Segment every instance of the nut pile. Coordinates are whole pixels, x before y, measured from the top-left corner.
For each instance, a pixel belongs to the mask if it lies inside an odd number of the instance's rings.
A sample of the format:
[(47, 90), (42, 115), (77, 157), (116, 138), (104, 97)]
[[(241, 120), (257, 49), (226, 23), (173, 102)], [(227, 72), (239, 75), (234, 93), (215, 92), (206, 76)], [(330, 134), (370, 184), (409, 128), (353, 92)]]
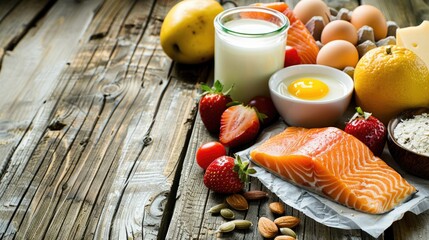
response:
[[(235, 214), (233, 210), (240, 211), (247, 211), (249, 207), (248, 201), (256, 201), (264, 199), (268, 197), (268, 193), (257, 190), (249, 191), (242, 194), (233, 194), (226, 197), (225, 202), (216, 205), (210, 208), (207, 212), (214, 215), (218, 214), (227, 221), (219, 226), (216, 231), (216, 233), (226, 233), (231, 232), (237, 229), (248, 229), (253, 226), (252, 222), (244, 219), (235, 219)], [(276, 240), (291, 240), (296, 239), (296, 233), (292, 229), (301, 223), (299, 218), (292, 216), (285, 216), (285, 207), (283, 203), (279, 202), (270, 202), (269, 207), (270, 211), (277, 217), (273, 220), (266, 217), (259, 218), (258, 223), (258, 232), (265, 238), (273, 238)]]
[(282, 216), (285, 212), (284, 205), (279, 202), (272, 202), (269, 206), (271, 212), (278, 216), (274, 221), (266, 217), (261, 217), (258, 222), (258, 230), (261, 235), (265, 238), (273, 238), (276, 240), (287, 240), (296, 239), (296, 233), (291, 229), (295, 227), (300, 224), (300, 219), (294, 216)]

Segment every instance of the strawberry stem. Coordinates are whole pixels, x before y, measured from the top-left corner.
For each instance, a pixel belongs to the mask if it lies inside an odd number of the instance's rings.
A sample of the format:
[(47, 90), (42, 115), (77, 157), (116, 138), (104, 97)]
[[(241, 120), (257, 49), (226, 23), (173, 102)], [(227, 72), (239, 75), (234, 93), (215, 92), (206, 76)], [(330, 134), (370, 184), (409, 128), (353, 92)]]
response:
[(228, 105), (225, 106), (229, 107), (239, 105), (243, 103), (238, 101), (232, 100), (234, 101), (232, 101), (226, 104)]
[(357, 107), (355, 108), (357, 113), (361, 116), (364, 116), (364, 112), (361, 107)]
[(269, 117), (265, 114), (258, 111), (256, 107), (252, 107), (255, 111), (257, 115), (259, 122), (262, 123), (264, 119), (268, 118)]
[(248, 161), (244, 162), (242, 162), (241, 157), (237, 155), (235, 157), (235, 164), (233, 170), (235, 172), (237, 172), (239, 177), (242, 182), (247, 183), (250, 181), (249, 174), (253, 174), (256, 173), (256, 169), (255, 171), (254, 169), (249, 167), (249, 163)]
[(224, 90), (224, 87), (222, 83), (218, 80), (216, 80), (213, 85), (214, 86), (210, 87), (204, 83), (201, 83), (201, 90), (203, 91), (201, 95), (205, 95), (210, 93), (217, 94), (221, 94), (227, 96), (231, 90), (233, 86), (226, 91), (222, 91)]
[(353, 116), (349, 121), (350, 122), (358, 118), (364, 118), (366, 121), (372, 114), (373, 113), (364, 112), (361, 107), (357, 106), (359, 107), (354, 108), (356, 109), (356, 113)]

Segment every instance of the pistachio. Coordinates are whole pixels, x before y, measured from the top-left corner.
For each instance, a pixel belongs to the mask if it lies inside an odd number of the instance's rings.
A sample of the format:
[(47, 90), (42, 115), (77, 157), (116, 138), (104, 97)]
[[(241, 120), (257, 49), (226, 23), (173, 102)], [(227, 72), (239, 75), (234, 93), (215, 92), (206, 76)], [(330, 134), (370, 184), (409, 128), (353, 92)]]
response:
[(269, 219), (265, 217), (261, 217), (258, 222), (258, 229), (261, 235), (265, 238), (272, 238), (276, 236), (278, 232), (278, 228), (274, 222)]
[(216, 232), (216, 233), (220, 232), (221, 233), (225, 233), (230, 232), (234, 230), (236, 225), (231, 221), (229, 222), (227, 222), (220, 225)]
[(216, 214), (220, 213), (221, 210), (228, 207), (227, 206), (225, 203), (220, 203), (222, 204), (218, 204), (212, 207), (208, 210), (208, 213)]
[(253, 200), (258, 200), (263, 199), (267, 197), (268, 197), (268, 193), (263, 191), (257, 190), (253, 190), (251, 191), (245, 192), (243, 195), (246, 199), (250, 201)]
[(237, 220), (230, 221), (233, 222), (235, 224), (235, 228), (238, 229), (249, 229), (252, 225), (253, 227), (253, 223), (251, 221), (239, 219)]
[(290, 236), (294, 238), (296, 238), (296, 234), (292, 229), (285, 227), (284, 228), (280, 228), (280, 233), (283, 235)]
[(285, 209), (284, 205), (280, 202), (273, 202), (269, 204), (269, 208), (274, 214), (281, 215), (285, 213)]
[(236, 210), (247, 210), (248, 208), (248, 203), (244, 196), (240, 194), (232, 194), (226, 198), (226, 202), (227, 202), (229, 206)]
[(275, 224), (280, 228), (292, 228), (296, 226), (300, 223), (300, 219), (296, 217), (292, 216), (281, 216), (283, 217), (276, 218), (274, 221)]
[(222, 210), (221, 208), (220, 215), (224, 218), (229, 220), (234, 219), (235, 219), (235, 215), (233, 211), (231, 209), (227, 208), (223, 208)]

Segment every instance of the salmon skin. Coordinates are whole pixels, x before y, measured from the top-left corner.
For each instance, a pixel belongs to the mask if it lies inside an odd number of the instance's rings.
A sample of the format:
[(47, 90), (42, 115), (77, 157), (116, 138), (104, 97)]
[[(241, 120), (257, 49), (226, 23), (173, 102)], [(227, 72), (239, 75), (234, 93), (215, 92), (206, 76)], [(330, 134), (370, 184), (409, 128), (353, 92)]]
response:
[(410, 184), (398, 173), (370, 151), (368, 147), (356, 138), (337, 128), (333, 127), (308, 129), (297, 127), (288, 127), (282, 132), (267, 140), (250, 152), (250, 156), (253, 162), (288, 181), (324, 196), (350, 208), (367, 213), (380, 214), (390, 211), (396, 206), (406, 201), (416, 193), (416, 188)]

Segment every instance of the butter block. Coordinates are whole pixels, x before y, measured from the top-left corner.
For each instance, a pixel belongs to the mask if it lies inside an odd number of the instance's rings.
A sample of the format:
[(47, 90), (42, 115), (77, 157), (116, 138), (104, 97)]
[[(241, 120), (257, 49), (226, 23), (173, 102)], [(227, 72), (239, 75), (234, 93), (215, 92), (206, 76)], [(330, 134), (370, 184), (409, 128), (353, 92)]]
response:
[(429, 69), (429, 21), (425, 20), (418, 26), (402, 28), (397, 29), (396, 34), (396, 39), (397, 45), (405, 47), (413, 51), (424, 61)]

